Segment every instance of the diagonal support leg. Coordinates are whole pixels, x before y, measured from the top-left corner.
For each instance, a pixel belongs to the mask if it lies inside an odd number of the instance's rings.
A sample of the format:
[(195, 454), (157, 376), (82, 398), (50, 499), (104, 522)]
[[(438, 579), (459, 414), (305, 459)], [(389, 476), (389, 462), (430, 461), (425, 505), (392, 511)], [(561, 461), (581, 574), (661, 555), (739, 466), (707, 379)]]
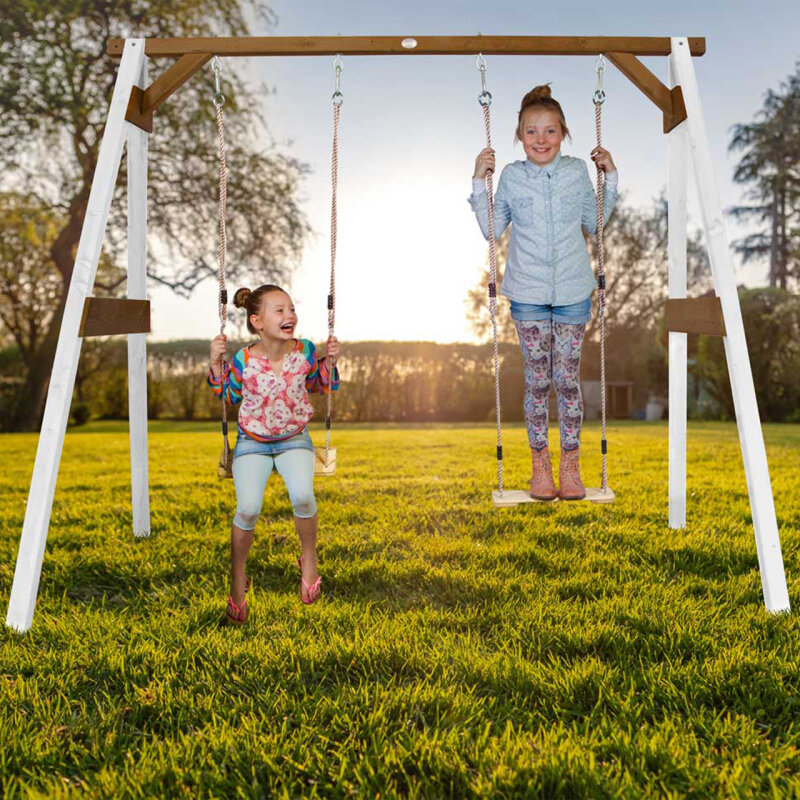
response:
[(677, 80), (682, 87), (688, 115), (686, 124), (715, 289), (721, 303), (726, 331), (724, 342), (752, 514), (765, 605), (769, 612), (788, 611), (790, 607), (765, 448), (734, 274), (721, 205), (714, 175), (709, 145), (701, 109), (697, 82), (687, 39), (675, 37), (672, 41), (673, 61)]
[(78, 334), (85, 301), (93, 286), (125, 139), (125, 116), (132, 87), (141, 72), (145, 47), (144, 39), (126, 41), (100, 149), (61, 326), (50, 382), (15, 570), (6, 622), (8, 626), (22, 632), (27, 631), (32, 623), (58, 471), (82, 341)]

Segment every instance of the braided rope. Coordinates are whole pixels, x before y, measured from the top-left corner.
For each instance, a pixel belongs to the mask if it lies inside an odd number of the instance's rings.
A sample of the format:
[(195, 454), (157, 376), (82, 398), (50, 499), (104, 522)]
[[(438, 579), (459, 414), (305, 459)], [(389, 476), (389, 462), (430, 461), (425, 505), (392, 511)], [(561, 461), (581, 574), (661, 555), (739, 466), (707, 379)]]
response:
[[(219, 293), (218, 308), (220, 324), (220, 334), (224, 336), (227, 319), (226, 284), (225, 274), (227, 255), (226, 215), (227, 195), (227, 172), (224, 133), (224, 102), (215, 100), (218, 136), (219, 182), (218, 217), (219, 223), (219, 244), (218, 253)], [(230, 457), (230, 448), (227, 433), (227, 406), (224, 390), (221, 394), (223, 448), (223, 465), (226, 473), (229, 469)], [(223, 355), (220, 359), (220, 370), (224, 381), (227, 366)]]
[[(335, 269), (337, 242), (337, 195), (338, 173), (338, 144), (339, 124), (341, 104), (334, 102), (333, 106), (334, 116), (334, 128), (332, 152), (332, 193), (331, 216), (331, 259), (330, 282), (328, 300), (328, 339), (334, 335), (335, 314)], [(327, 394), (326, 429), (325, 464), (327, 466), (329, 457), (331, 436), (331, 419), (333, 395), (330, 385)], [(332, 385), (336, 359), (326, 356), (328, 360), (329, 378)]]
[[(493, 349), (496, 411), (498, 466), (498, 486), (501, 497), (503, 492), (501, 415), (500, 390), (500, 374), (496, 312), (497, 308), (496, 294), (497, 272), (496, 244), (494, 230), (493, 197), (493, 175), (490, 170), (486, 175), (485, 179), (487, 191), (489, 234), (489, 257), (490, 265), (489, 306), (493, 335)], [(488, 104), (482, 104), (486, 133), (487, 147), (491, 147), (490, 112)]]
[[(606, 414), (606, 369), (605, 346), (605, 313), (606, 307), (604, 229), (604, 194), (605, 172), (597, 165), (597, 188), (596, 192), (597, 208), (597, 233), (598, 255), (597, 269), (600, 334), (601, 409), (602, 429), (602, 479), (601, 490), (605, 492), (608, 485), (607, 475)], [(597, 146), (600, 147), (602, 142), (602, 122), (601, 117), (602, 99), (594, 99)]]

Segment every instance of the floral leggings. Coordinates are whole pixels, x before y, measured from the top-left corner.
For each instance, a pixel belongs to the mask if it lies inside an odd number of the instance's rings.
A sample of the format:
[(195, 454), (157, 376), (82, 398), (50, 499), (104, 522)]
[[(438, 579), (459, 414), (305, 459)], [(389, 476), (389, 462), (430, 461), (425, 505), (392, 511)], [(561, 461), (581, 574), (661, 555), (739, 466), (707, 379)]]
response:
[(551, 382), (555, 382), (562, 450), (574, 450), (579, 448), (581, 427), (583, 416), (583, 403), (580, 385), (580, 357), (586, 324), (572, 324), (550, 320), (532, 321), (515, 320), (524, 360), (525, 382), (524, 404), (525, 418), (531, 449), (540, 450), (548, 446), (548, 405)]

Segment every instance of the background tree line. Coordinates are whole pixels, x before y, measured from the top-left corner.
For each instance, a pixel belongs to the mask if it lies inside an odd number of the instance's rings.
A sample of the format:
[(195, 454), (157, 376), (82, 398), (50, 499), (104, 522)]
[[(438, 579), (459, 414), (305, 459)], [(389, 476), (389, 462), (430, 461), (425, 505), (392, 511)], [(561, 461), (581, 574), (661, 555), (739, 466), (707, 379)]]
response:
[[(0, 235), (0, 426), (4, 430), (38, 430), (78, 241), (118, 62), (104, 53), (109, 36), (127, 29), (143, 36), (245, 35), (274, 26), (275, 16), (261, 0), (220, 0), (211, 6), (188, 0), (129, 3), (124, 0), (6, 0), (0, 23)], [(796, 291), (800, 281), (800, 61), (794, 74), (767, 95), (754, 121), (733, 127), (729, 149), (741, 155), (733, 176), (744, 188), (744, 203), (729, 212), (754, 228), (733, 244), (744, 260), (767, 263), (769, 290), (746, 290), (740, 295), (763, 418), (790, 419), (798, 416), (798, 315)], [(150, 143), (149, 279), (188, 296), (200, 282), (215, 276), (216, 189), (215, 121), (205, 82), (190, 82), (161, 109)], [(229, 280), (246, 282), (252, 274), (280, 283), (299, 262), (310, 229), (297, 200), (308, 166), (273, 148), (254, 143), (270, 142), (254, 89), (238, 76), (234, 62), (225, 62), (230, 177), (239, 188), (229, 213)], [(337, 402), (340, 418), (358, 420), (485, 420), (493, 413), (491, 362), (487, 345), (379, 342), (350, 343), (342, 363), (345, 384)], [(607, 230), (608, 288), (607, 346), (609, 379), (635, 382), (635, 407), (666, 392), (667, 372), (662, 310), (667, 287), (666, 202), (662, 194), (646, 209), (620, 202)], [(188, 419), (216, 417), (215, 401), (204, 385), (206, 341), (150, 344), (149, 383), (151, 415)], [(74, 418), (126, 416), (125, 343), (86, 340), (75, 390)], [(726, 366), (719, 341), (691, 340), (692, 413), (705, 416), (732, 416)], [(121, 295), (124, 290), (125, 168), (124, 159), (97, 276), (96, 295)], [(521, 362), (506, 302), (499, 309), (505, 416), (521, 413)], [(689, 284), (694, 295), (708, 290), (710, 275), (699, 233), (689, 235)], [(485, 276), (468, 298), (468, 313), (478, 340), (487, 342)], [(585, 381), (598, 376), (596, 316), (589, 327), (582, 372)], [(507, 237), (499, 242), (501, 270), (507, 250)], [(594, 239), (586, 238), (593, 259)]]

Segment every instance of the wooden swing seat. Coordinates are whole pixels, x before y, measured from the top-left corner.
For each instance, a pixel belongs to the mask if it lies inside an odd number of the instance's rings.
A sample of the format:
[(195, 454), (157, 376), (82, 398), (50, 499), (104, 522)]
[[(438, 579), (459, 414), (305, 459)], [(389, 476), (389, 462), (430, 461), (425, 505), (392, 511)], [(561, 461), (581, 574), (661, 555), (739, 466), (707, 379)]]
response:
[(325, 447), (315, 447), (315, 467), (314, 472), (315, 476), (330, 476), (335, 473), (337, 464), (336, 460), (337, 456), (337, 452), (336, 448), (329, 448), (327, 464), (326, 461), (326, 454)]
[(539, 500), (531, 497), (528, 491), (522, 490), (503, 490), (502, 496), (498, 490), (492, 491), (492, 500), (495, 507), (510, 507), (525, 503), (540, 503), (547, 504), (585, 502), (596, 504), (612, 504), (615, 500), (615, 493), (609, 488), (604, 491), (599, 488), (586, 487), (586, 496), (580, 500), (563, 501), (557, 497), (552, 500)]

